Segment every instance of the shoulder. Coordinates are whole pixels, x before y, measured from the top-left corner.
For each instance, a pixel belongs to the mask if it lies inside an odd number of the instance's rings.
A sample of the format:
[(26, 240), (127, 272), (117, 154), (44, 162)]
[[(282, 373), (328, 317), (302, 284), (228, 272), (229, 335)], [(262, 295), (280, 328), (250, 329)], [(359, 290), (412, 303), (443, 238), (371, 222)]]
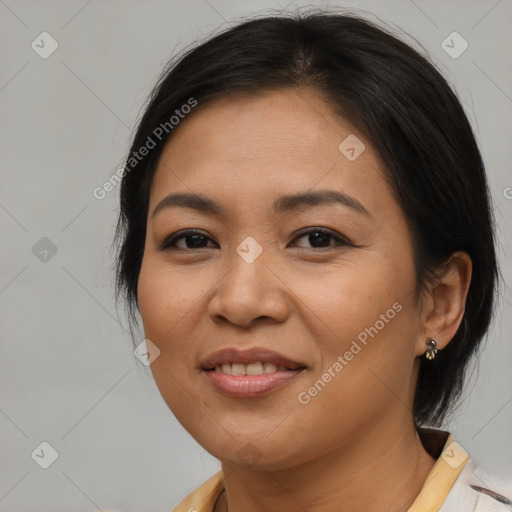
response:
[(439, 512), (512, 512), (512, 477), (505, 478), (482, 470), (476, 464), (474, 460), (470, 459), (456, 480), (449, 493)]

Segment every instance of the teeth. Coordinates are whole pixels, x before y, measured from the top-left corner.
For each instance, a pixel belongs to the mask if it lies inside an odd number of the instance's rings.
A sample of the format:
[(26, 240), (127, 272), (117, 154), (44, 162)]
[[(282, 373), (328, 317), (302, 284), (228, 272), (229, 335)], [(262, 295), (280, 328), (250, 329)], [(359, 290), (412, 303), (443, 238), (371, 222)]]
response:
[(254, 362), (256, 363), (251, 363), (245, 366), (246, 373), (248, 375), (260, 375), (264, 373), (263, 364), (260, 362)]
[(264, 370), (264, 373), (273, 373), (277, 371), (277, 367), (275, 364), (267, 362), (265, 362), (263, 366)]
[(273, 373), (280, 371), (289, 371), (285, 366), (276, 366), (274, 363), (257, 361), (248, 364), (236, 363), (231, 364), (227, 363), (215, 366), (215, 371), (221, 373), (238, 376), (245, 375), (259, 375)]
[(235, 363), (231, 365), (232, 370), (231, 374), (237, 376), (246, 374), (246, 365), (238, 363)]

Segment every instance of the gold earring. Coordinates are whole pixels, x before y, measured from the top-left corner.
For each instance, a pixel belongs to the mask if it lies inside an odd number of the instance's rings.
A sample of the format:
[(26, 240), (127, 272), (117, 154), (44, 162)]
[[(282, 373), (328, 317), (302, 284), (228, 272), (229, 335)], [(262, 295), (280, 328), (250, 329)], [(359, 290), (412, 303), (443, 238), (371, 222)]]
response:
[(434, 359), (438, 351), (436, 348), (436, 341), (432, 338), (428, 337), (426, 341), (427, 348), (425, 354), (426, 358), (430, 360)]

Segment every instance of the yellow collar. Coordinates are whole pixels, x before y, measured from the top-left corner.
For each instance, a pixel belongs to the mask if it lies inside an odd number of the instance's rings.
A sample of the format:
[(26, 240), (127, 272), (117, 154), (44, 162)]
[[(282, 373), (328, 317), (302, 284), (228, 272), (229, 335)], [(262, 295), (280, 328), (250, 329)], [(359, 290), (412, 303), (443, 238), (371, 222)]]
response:
[[(442, 506), (447, 497), (450, 490), (469, 459), (469, 454), (455, 441), (450, 433), (440, 430), (425, 428), (420, 428), (418, 434), (425, 448), (437, 461), (428, 476), (420, 492), (412, 505), (407, 512), (437, 512)], [(446, 439), (440, 453), (435, 453), (439, 451), (439, 446), (440, 442), (444, 437)]]
[[(418, 434), (424, 447), (437, 461), (428, 476), (420, 492), (412, 505), (407, 512), (438, 512), (444, 502), (454, 483), (469, 459), (467, 452), (455, 442), (451, 434), (441, 430), (426, 428), (419, 428)], [(218, 498), (224, 489), (223, 474), (220, 470), (184, 499), (174, 508), (172, 512), (212, 512)]]

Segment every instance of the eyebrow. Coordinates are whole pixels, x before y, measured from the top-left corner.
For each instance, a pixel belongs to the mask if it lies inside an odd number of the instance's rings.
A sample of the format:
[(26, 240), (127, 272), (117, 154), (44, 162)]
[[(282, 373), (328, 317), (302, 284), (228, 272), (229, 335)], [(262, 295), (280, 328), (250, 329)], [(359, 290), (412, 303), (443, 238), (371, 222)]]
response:
[[(315, 191), (307, 191), (279, 197), (273, 204), (273, 213), (284, 213), (321, 205), (340, 204), (350, 208), (370, 218), (374, 218), (368, 210), (359, 200), (344, 193), (328, 189)], [(193, 209), (220, 217), (226, 216), (227, 212), (224, 206), (212, 199), (199, 194), (179, 193), (170, 194), (160, 201), (153, 211), (152, 215), (153, 217), (160, 211), (172, 207), (185, 207)]]

